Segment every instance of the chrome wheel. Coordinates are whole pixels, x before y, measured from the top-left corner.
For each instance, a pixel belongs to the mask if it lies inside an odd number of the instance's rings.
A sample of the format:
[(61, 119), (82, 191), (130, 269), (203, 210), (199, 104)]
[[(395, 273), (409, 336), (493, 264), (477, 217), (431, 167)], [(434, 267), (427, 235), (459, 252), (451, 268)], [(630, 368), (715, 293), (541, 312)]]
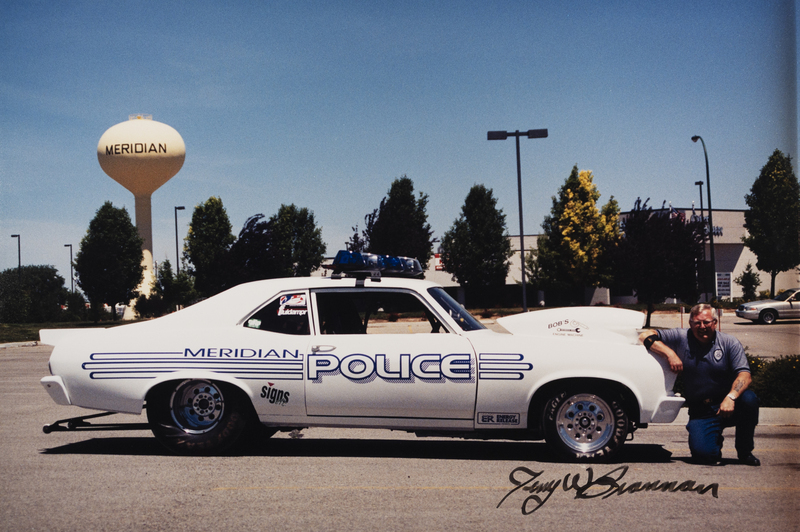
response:
[(180, 384), (173, 393), (170, 400), (170, 407), (171, 415), (177, 427), (189, 434), (200, 434), (210, 431), (218, 424), (224, 413), (225, 403), (221, 390), (213, 383), (208, 381), (188, 380)]
[(592, 453), (604, 447), (612, 438), (614, 434), (614, 416), (608, 404), (601, 397), (591, 394), (578, 394), (567, 398), (558, 410), (555, 420), (558, 437), (568, 448), (581, 453)]

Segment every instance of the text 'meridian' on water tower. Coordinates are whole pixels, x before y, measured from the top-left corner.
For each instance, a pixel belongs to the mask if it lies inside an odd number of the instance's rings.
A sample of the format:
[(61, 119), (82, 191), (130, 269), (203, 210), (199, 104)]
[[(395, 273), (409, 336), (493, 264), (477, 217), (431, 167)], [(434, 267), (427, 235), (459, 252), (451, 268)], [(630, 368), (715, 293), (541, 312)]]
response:
[(145, 268), (144, 278), (139, 288), (140, 293), (149, 294), (154, 275), (153, 270), (153, 252), (151, 198), (152, 194), (176, 174), (181, 168), (185, 159), (185, 144), (180, 134), (169, 125), (152, 120), (152, 115), (138, 115), (129, 115), (129, 120), (112, 126), (101, 137), (97, 147), (97, 154), (99, 163), (104, 172), (135, 195), (135, 219), (138, 232), (143, 240), (143, 264)]

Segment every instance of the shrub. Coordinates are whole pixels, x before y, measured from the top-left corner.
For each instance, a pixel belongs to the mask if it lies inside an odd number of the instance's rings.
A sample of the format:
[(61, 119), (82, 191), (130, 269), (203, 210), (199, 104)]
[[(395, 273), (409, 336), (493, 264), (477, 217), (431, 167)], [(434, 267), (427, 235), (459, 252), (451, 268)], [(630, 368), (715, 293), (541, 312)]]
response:
[(750, 359), (753, 381), (751, 388), (759, 396), (761, 407), (800, 408), (800, 355), (784, 356), (768, 361), (754, 357)]

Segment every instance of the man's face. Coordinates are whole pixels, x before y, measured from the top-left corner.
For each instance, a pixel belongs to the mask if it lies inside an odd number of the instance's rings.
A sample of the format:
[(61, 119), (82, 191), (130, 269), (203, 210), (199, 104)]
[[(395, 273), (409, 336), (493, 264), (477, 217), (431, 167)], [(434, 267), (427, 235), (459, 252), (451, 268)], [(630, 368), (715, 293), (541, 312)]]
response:
[(713, 341), (716, 331), (716, 327), (717, 321), (712, 310), (704, 310), (695, 316), (690, 322), (690, 327), (695, 338), (702, 344), (707, 344)]

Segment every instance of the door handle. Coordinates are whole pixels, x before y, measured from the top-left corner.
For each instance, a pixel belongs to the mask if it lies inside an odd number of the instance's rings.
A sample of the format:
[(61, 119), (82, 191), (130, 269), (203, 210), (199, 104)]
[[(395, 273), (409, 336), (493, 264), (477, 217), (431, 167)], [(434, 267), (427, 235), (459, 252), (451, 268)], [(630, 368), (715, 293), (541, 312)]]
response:
[(326, 352), (330, 352), (335, 350), (337, 346), (329, 345), (313, 345), (311, 348), (312, 353)]

